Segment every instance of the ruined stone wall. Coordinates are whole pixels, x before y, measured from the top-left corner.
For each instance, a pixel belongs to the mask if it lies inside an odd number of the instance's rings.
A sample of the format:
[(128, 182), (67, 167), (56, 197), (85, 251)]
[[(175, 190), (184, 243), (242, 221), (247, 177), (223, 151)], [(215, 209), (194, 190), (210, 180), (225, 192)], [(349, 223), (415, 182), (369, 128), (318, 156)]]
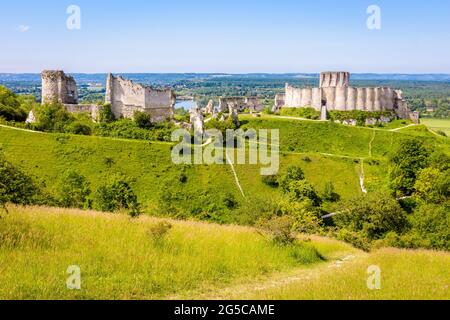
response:
[(350, 73), (348, 72), (322, 72), (320, 76), (320, 86), (321, 88), (332, 87), (348, 87), (350, 82)]
[(317, 88), (297, 88), (293, 87), (286, 83), (285, 91), (285, 95), (284, 99), (285, 107), (295, 108), (298, 107), (312, 107), (319, 111), (320, 111), (322, 103), (321, 89)]
[(46, 70), (41, 73), (42, 93), (41, 91), (42, 99), (42, 103), (48, 103), (56, 101), (65, 104), (78, 104), (78, 95), (77, 86), (75, 81), (73, 77), (66, 75), (63, 71), (59, 70), (55, 71), (50, 70)]
[(237, 112), (241, 112), (248, 108), (252, 112), (257, 112), (262, 111), (263, 105), (260, 99), (256, 97), (221, 97), (219, 100), (219, 110), (222, 112), (229, 112), (229, 110), (236, 110)]
[(91, 115), (92, 120), (97, 121), (98, 119), (98, 115), (100, 108), (101, 107), (97, 105), (85, 104), (87, 105), (77, 104), (64, 104), (64, 106), (68, 112), (75, 114), (83, 113), (87, 113)]
[(167, 119), (173, 117), (173, 108), (175, 104), (175, 96), (171, 89), (156, 89), (149, 87), (145, 87), (140, 84), (134, 84), (131, 80), (126, 80), (121, 77), (115, 77), (111, 74), (109, 74), (107, 79), (106, 88), (105, 103), (111, 104), (114, 115), (118, 118), (122, 117), (127, 118), (132, 118), (135, 111), (140, 111), (145, 112), (151, 115), (152, 121), (159, 122)]

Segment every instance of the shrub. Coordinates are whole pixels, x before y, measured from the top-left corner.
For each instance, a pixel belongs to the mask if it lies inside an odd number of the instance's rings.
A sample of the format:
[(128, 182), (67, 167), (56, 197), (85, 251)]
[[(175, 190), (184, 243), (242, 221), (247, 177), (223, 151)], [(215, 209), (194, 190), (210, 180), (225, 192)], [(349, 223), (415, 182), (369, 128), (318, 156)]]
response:
[(30, 177), (6, 160), (2, 154), (0, 154), (0, 207), (6, 210), (6, 203), (10, 202), (15, 204), (26, 205), (32, 204), (37, 201), (37, 197), (40, 195), (40, 191), (35, 185), (31, 177)]
[(166, 221), (160, 221), (148, 227), (147, 232), (148, 236), (154, 241), (156, 242), (160, 242), (164, 240), (168, 233), (173, 227), (174, 226), (170, 223)]
[(261, 177), (263, 183), (271, 187), (276, 188), (280, 185), (279, 184), (278, 179), (279, 179), (277, 175), (265, 175)]
[(280, 112), (281, 117), (282, 116), (286, 116), (301, 117), (303, 118), (316, 120), (320, 119), (320, 111), (315, 110), (314, 108), (308, 107), (306, 108), (282, 108)]
[(139, 128), (148, 129), (152, 127), (152, 125), (151, 116), (147, 113), (139, 111), (135, 111), (133, 115), (133, 117), (134, 121)]
[(335, 216), (334, 220), (337, 226), (352, 232), (356, 232), (364, 236), (369, 240), (376, 240), (381, 238), (387, 233), (391, 231), (401, 233), (407, 226), (407, 219), (405, 213), (396, 200), (385, 194), (369, 194), (371, 195), (357, 197), (346, 202), (341, 213)]
[(237, 208), (239, 203), (238, 202), (233, 194), (229, 192), (228, 192), (224, 194), (222, 198), (222, 201), (225, 207), (229, 209), (233, 209)]
[(36, 122), (34, 126), (36, 130), (47, 132), (58, 132), (63, 133), (65, 132), (65, 128), (75, 120), (74, 116), (69, 113), (61, 103), (53, 102), (55, 103), (46, 104), (42, 105), (38, 108), (36, 108)]
[(306, 200), (310, 200), (313, 206), (320, 206), (322, 201), (315, 190), (313, 186), (308, 182), (304, 180), (297, 180), (295, 181), (291, 181), (288, 186), (288, 195), (291, 200), (300, 202)]
[(334, 184), (330, 181), (326, 183), (322, 195), (323, 200), (331, 202), (336, 202), (340, 200), (340, 195), (335, 192)]
[(91, 207), (89, 196), (91, 192), (89, 183), (85, 177), (73, 170), (67, 170), (63, 175), (60, 182), (59, 187), (59, 193), (60, 199), (62, 206), (70, 208), (75, 208), (86, 209)]
[(279, 209), (281, 214), (293, 217), (295, 220), (293, 225), (293, 229), (298, 232), (304, 233), (313, 234), (321, 233), (322, 229), (321, 229), (323, 222), (321, 218), (321, 210), (314, 206), (310, 200), (302, 201), (303, 202), (292, 201), (288, 199), (285, 199), (279, 202)]
[(283, 192), (287, 193), (291, 190), (289, 190), (290, 184), (293, 181), (297, 181), (304, 180), (305, 178), (303, 170), (300, 167), (296, 166), (292, 166), (288, 167), (287, 171), (279, 180), (279, 184), (283, 191)]
[(91, 135), (92, 133), (92, 129), (90, 125), (85, 122), (81, 121), (74, 121), (66, 126), (65, 128), (65, 132), (74, 134), (85, 135)]
[(295, 220), (294, 218), (286, 215), (279, 217), (273, 217), (269, 219), (262, 219), (258, 222), (257, 226), (261, 234), (269, 237), (275, 244), (283, 246), (292, 244), (296, 241), (296, 237), (293, 231)]
[(110, 123), (115, 121), (116, 119), (113, 112), (112, 113), (112, 108), (110, 104), (107, 104), (102, 106), (101, 105), (98, 116), (98, 121), (101, 123)]
[(140, 214), (140, 206), (137, 197), (127, 180), (118, 178), (112, 180), (109, 184), (101, 186), (96, 191), (94, 204), (95, 208), (101, 211), (108, 212), (113, 212), (121, 210), (129, 210), (129, 215), (134, 218)]

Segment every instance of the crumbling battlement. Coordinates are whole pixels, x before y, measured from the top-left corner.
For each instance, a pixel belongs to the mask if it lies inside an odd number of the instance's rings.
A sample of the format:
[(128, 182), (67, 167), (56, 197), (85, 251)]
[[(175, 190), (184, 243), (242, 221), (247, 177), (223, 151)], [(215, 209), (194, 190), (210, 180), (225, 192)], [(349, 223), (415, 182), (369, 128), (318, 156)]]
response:
[(42, 89), (42, 103), (48, 103), (56, 101), (65, 104), (78, 104), (78, 97), (77, 86), (75, 81), (73, 77), (66, 75), (63, 71), (59, 70), (54, 71), (52, 70), (46, 70), (41, 73)]
[(236, 110), (237, 112), (241, 112), (247, 109), (251, 112), (260, 112), (263, 108), (263, 104), (259, 98), (255, 97), (221, 97), (219, 100), (219, 110), (222, 112), (228, 112), (231, 110)]
[(111, 104), (112, 110), (116, 117), (132, 118), (135, 111), (141, 111), (150, 114), (152, 121), (159, 122), (166, 120), (173, 117), (174, 107), (176, 101), (174, 93), (171, 89), (156, 89), (151, 87), (147, 87), (140, 84), (135, 84), (131, 81), (120, 77), (115, 77), (109, 73), (106, 83), (106, 90), (105, 103)]

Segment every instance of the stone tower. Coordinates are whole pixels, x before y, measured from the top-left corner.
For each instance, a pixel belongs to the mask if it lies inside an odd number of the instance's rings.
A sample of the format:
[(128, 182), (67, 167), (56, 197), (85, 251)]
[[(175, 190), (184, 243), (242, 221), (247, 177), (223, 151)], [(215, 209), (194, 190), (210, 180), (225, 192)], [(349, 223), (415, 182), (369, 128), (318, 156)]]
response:
[(63, 71), (59, 70), (55, 71), (51, 70), (46, 70), (41, 73), (42, 87), (42, 103), (48, 103), (56, 101), (65, 104), (78, 104), (78, 95), (76, 82), (72, 76), (67, 76)]
[(350, 78), (350, 73), (348, 72), (322, 72), (320, 76), (320, 88), (335, 87), (347, 87), (349, 86)]

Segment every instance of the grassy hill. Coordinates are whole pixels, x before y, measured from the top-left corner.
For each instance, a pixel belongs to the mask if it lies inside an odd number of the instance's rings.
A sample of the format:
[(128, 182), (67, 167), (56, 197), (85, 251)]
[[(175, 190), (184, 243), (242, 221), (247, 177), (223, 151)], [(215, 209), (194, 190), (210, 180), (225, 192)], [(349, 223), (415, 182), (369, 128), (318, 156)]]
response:
[[(317, 299), (338, 298), (348, 299), (397, 298), (411, 299), (420, 298), (450, 299), (448, 285), (450, 278), (448, 267), (450, 257), (448, 253), (425, 251), (404, 251), (387, 249), (370, 254), (363, 253), (343, 243), (325, 238), (315, 237), (284, 248), (275, 245), (250, 228), (234, 226), (223, 226), (194, 222), (166, 221), (173, 225), (165, 234), (161, 229), (162, 220), (143, 216), (135, 220), (123, 215), (64, 209), (31, 207), (10, 207), (10, 213), (0, 218), (0, 299), (140, 299), (185, 298), (189, 299), (223, 297), (246, 298), (280, 298), (284, 299), (311, 298)], [(375, 292), (366, 288), (367, 266), (378, 263), (382, 269), (382, 290)], [(67, 290), (68, 267), (75, 265), (81, 268), (81, 290)]]
[[(171, 158), (171, 143), (155, 142), (57, 134), (49, 134), (19, 130), (0, 126), (0, 149), (10, 161), (45, 184), (47, 190), (52, 194), (56, 193), (59, 181), (64, 172), (70, 168), (75, 169), (87, 178), (94, 190), (112, 175), (125, 175), (130, 179), (145, 212), (153, 215), (158, 212), (161, 195), (169, 195), (182, 206), (181, 211), (188, 212), (188, 216), (194, 216), (220, 222), (235, 222), (237, 217), (232, 210), (214, 208), (223, 207), (223, 199), (231, 196), (240, 204), (257, 201), (262, 198), (279, 197), (279, 191), (268, 186), (262, 182), (258, 165), (235, 165), (236, 174), (245, 194), (246, 200), (240, 193), (230, 165), (173, 165)], [(255, 118), (243, 116), (243, 128), (280, 129), (280, 173), (284, 172), (289, 166), (295, 164), (301, 166), (307, 178), (320, 193), (328, 182), (333, 182), (336, 191), (343, 200), (360, 193), (359, 176), (364, 168), (365, 187), (369, 192), (387, 190), (387, 175), (386, 156), (398, 142), (406, 137), (417, 136), (426, 141), (429, 146), (450, 151), (450, 140), (436, 136), (426, 130), (422, 131), (414, 127), (395, 132), (377, 129), (348, 127), (331, 123), (301, 121), (269, 117)], [(187, 176), (187, 181), (181, 181), (180, 175)], [(362, 168), (362, 157), (365, 161)]]

